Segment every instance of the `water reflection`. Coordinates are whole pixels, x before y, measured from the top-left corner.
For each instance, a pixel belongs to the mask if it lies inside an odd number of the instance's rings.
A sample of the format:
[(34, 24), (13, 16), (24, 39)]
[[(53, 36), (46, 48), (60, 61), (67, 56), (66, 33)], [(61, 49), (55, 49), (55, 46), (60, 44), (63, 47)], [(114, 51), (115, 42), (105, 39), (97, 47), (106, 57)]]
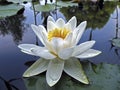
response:
[(111, 12), (112, 14), (116, 6), (116, 3), (112, 2), (104, 2), (104, 6), (104, 10), (103, 8), (102, 10), (103, 6), (99, 6), (102, 4), (103, 4), (102, 0), (100, 0), (100, 2), (93, 3), (92, 1), (86, 1), (88, 2), (84, 1), (79, 3), (82, 5), (78, 6), (82, 8), (83, 9), (80, 9), (77, 7), (76, 6), (63, 8), (60, 9), (61, 12), (64, 13), (65, 16), (68, 21), (74, 14), (76, 16), (79, 22), (78, 23), (80, 23), (82, 21), (86, 20), (88, 23), (87, 27), (90, 28), (94, 29), (98, 28), (100, 29), (108, 22)]
[[(90, 84), (89, 85), (85, 85), (75, 80), (64, 73), (63, 73), (62, 77), (58, 83), (54, 86), (53, 87), (49, 87), (46, 82), (45, 75), (45, 73), (44, 73), (40, 75), (28, 78), (24, 78), (24, 81), (27, 88), (27, 90), (116, 90), (120, 89), (119, 84), (120, 86), (120, 79), (119, 81), (120, 75), (119, 76), (120, 72), (120, 66), (116, 65), (112, 65), (103, 63), (96, 65), (93, 64), (89, 62), (82, 62), (82, 63), (84, 67), (83, 67), (87, 75), (90, 82)], [(110, 87), (107, 87), (108, 86)]]
[(23, 15), (22, 14), (20, 15), (16, 15), (8, 17), (1, 19), (0, 20), (0, 35), (4, 36), (3, 37), (7, 35), (12, 35), (13, 39), (16, 44), (20, 41), (22, 40), (22, 38), (24, 31), (23, 32), (24, 28), (24, 23), (21, 22), (25, 19)]
[(120, 60), (120, 48), (119, 50), (120, 46), (120, 28), (119, 24), (120, 26), (119, 21), (119, 6), (117, 4), (116, 8), (115, 12), (116, 10), (116, 17), (112, 19), (115, 19), (116, 24), (115, 28), (116, 26), (115, 35), (114, 37), (111, 41), (111, 49), (114, 49), (114, 51), (119, 58)]
[[(1, 90), (3, 90), (3, 87), (4, 89), (5, 90), (14, 90), (12, 89), (16, 90), (20, 90), (18, 87), (11, 83), (14, 82), (21, 79), (22, 78), (16, 78), (8, 80), (6, 80), (2, 77), (0, 75), (0, 81), (4, 82), (3, 83), (3, 85), (0, 84), (0, 90)], [(2, 87), (2, 89), (1, 89), (1, 85)], [(6, 87), (4, 87), (4, 86), (5, 86)]]
[[(104, 5), (104, 0), (89, 0), (91, 1), (86, 1), (90, 3), (90, 6), (94, 6), (98, 8), (96, 9), (102, 9)], [(85, 5), (82, 5), (86, 2), (84, 1), (79, 1), (78, 4), (78, 8), (81, 10), (83, 10), (83, 6)]]

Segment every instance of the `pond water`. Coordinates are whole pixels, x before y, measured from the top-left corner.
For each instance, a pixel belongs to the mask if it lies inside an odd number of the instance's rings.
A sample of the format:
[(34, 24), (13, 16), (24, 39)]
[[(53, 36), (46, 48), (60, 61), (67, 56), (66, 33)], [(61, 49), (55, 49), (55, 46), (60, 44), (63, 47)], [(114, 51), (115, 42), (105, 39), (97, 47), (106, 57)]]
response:
[[(93, 2), (84, 2), (79, 5), (79, 7), (74, 6), (72, 7), (66, 7), (62, 8), (49, 12), (37, 12), (36, 19), (37, 26), (39, 24), (47, 25), (46, 24), (46, 18), (50, 15), (54, 17), (56, 19), (61, 17), (62, 18), (66, 21), (68, 21), (72, 16), (76, 16), (78, 20), (78, 24), (83, 21), (86, 20), (88, 23), (86, 30), (82, 37), (79, 43), (90, 40), (95, 40), (96, 42), (93, 48), (102, 51), (102, 52), (103, 53), (96, 57), (85, 60), (86, 61), (88, 60), (96, 64), (103, 62), (103, 63), (114, 64), (120, 65), (120, 13), (119, 2), (104, 2), (104, 5), (96, 4)], [(22, 15), (12, 15), (14, 16), (7, 17), (0, 19), (0, 90), (27, 90), (27, 89), (24, 82), (22, 78), (22, 75), (27, 68), (36, 60), (39, 58), (37, 57), (36, 57), (22, 53), (18, 47), (17, 46), (22, 43), (36, 44), (41, 45), (41, 43), (36, 37), (31, 28), (31, 24), (35, 24), (35, 19), (33, 10), (29, 7), (31, 7), (31, 3), (25, 3), (27, 4), (23, 4), (25, 9)], [(56, 90), (55, 87), (54, 90)], [(30, 89), (33, 90), (35, 89)]]

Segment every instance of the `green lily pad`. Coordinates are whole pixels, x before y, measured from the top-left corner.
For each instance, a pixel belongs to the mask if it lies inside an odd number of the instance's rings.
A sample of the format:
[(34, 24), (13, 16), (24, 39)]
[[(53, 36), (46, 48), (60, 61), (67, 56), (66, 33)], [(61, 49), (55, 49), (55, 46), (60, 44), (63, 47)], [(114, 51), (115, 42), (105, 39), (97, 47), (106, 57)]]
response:
[(9, 2), (17, 3), (24, 2), (31, 2), (33, 0), (6, 0)]
[[(82, 63), (85, 73), (86, 71), (86, 74), (90, 83), (91, 84), (87, 85), (83, 84), (72, 78), (67, 75), (68, 74), (63, 73), (63, 74), (60, 80), (55, 86), (51, 87), (48, 86), (46, 82), (46, 78), (45, 73), (41, 74), (38, 76), (31, 77), (29, 78), (25, 78), (24, 81), (27, 88), (27, 90), (120, 90), (120, 67), (119, 65), (103, 64), (99, 64), (93, 67), (93, 64), (89, 63), (84, 63), (83, 65)], [(96, 70), (93, 70), (94, 69)]]
[(43, 11), (41, 12), (46, 12), (55, 10), (55, 5), (54, 4), (50, 4), (42, 5), (38, 4), (36, 5), (35, 6), (35, 11), (41, 11), (39, 12)]
[(60, 1), (58, 1), (57, 3), (57, 7), (58, 6), (62, 8), (63, 7), (74, 6), (78, 6), (78, 3), (74, 3), (70, 1), (64, 1), (66, 2)]
[(120, 38), (114, 38), (116, 39), (112, 39), (112, 44), (117, 47), (120, 47)]
[(23, 6), (15, 4), (11, 4), (2, 6), (0, 4), (0, 17), (3, 17), (15, 15), (19, 10), (23, 8)]

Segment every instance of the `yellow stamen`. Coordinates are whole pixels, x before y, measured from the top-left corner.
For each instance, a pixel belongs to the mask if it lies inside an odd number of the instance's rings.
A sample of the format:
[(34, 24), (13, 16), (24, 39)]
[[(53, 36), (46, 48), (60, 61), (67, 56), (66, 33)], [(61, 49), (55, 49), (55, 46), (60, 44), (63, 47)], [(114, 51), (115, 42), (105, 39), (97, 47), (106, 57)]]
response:
[(64, 37), (68, 36), (66, 35), (70, 33), (70, 30), (69, 30), (65, 28), (56, 28), (53, 30), (48, 32), (48, 39), (50, 42), (53, 37), (58, 37), (64, 39), (66, 38)]

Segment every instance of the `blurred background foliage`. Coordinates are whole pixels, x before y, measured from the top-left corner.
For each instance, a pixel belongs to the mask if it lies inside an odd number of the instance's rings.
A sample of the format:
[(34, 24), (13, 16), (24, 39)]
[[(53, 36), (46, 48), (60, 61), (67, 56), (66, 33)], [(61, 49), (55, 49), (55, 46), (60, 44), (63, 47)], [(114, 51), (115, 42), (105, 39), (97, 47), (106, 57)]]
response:
[(65, 16), (68, 21), (74, 14), (76, 16), (79, 22), (78, 23), (80, 23), (82, 21), (86, 20), (88, 22), (87, 27), (87, 28), (91, 27), (92, 29), (99, 28), (99, 29), (103, 27), (107, 22), (108, 21), (111, 14), (115, 10), (116, 6), (116, 3), (114, 2), (108, 2), (110, 1), (102, 2), (96, 2), (88, 1), (90, 2), (86, 1), (81, 1), (78, 6), (77, 8), (76, 6), (70, 7), (65, 7), (60, 9), (61, 12), (64, 13)]

